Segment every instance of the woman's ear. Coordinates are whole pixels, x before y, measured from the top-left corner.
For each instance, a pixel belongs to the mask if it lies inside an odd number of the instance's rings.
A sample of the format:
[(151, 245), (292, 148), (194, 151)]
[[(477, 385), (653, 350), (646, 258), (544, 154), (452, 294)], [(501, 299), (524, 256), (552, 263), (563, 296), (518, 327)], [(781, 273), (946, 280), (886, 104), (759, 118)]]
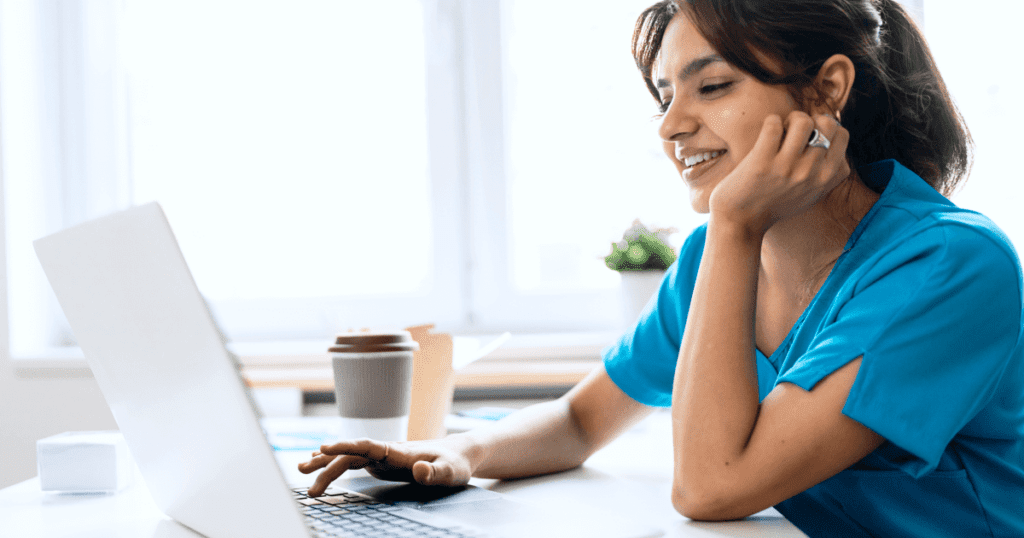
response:
[(818, 90), (818, 95), (826, 100), (823, 104), (819, 102), (819, 106), (824, 107), (824, 112), (835, 114), (842, 110), (848, 99), (855, 77), (855, 69), (852, 61), (846, 56), (839, 53), (828, 58), (821, 67), (815, 80), (815, 85)]

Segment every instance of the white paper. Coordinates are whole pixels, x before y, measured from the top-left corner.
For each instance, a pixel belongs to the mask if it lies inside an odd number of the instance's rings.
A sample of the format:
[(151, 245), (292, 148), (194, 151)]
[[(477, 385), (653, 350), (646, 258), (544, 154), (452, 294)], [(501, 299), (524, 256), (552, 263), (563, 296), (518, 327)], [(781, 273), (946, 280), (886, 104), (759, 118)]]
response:
[(510, 339), (512, 333), (506, 332), (482, 347), (478, 338), (466, 337), (453, 337), (453, 369), (457, 371), (480, 359), (493, 352)]

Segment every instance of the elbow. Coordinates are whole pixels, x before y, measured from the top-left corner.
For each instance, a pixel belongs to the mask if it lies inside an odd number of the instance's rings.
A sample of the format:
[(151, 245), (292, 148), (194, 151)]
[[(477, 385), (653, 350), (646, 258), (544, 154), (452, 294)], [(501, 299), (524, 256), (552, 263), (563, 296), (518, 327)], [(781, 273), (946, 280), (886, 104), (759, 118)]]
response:
[(708, 487), (684, 487), (675, 484), (672, 489), (671, 501), (676, 511), (689, 519), (701, 521), (720, 521), (740, 519), (748, 516), (754, 513), (745, 509), (739, 500), (719, 489)]
[(682, 492), (677, 489), (672, 492), (672, 502), (673, 506), (678, 513), (685, 517), (693, 520), (706, 521), (717, 521), (722, 519), (719, 515), (714, 503), (698, 495), (688, 494)]

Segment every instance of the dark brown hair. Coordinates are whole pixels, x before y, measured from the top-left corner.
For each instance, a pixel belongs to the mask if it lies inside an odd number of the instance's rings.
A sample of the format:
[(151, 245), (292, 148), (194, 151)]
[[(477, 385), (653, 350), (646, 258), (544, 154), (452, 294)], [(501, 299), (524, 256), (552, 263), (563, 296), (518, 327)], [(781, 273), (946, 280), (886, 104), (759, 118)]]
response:
[[(850, 96), (840, 113), (842, 125), (851, 133), (847, 155), (853, 169), (883, 159), (894, 159), (915, 172), (941, 193), (949, 196), (969, 172), (972, 140), (962, 117), (953, 103), (921, 32), (896, 0), (665, 0), (645, 10), (637, 21), (633, 37), (633, 55), (650, 92), (659, 98), (651, 76), (665, 30), (676, 13), (685, 13), (708, 43), (729, 63), (765, 83), (787, 85), (799, 104), (807, 88), (814, 90), (814, 79), (824, 62), (834, 54), (843, 54), (852, 60), (856, 73)], [(782, 73), (774, 72), (757, 59), (756, 50), (782, 66)]]

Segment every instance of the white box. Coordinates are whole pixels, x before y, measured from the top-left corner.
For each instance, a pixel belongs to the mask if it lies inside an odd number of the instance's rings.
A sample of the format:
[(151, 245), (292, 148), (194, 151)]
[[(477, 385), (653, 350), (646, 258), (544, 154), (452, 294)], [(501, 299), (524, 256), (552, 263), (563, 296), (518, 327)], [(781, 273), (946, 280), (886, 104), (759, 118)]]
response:
[(126, 486), (130, 481), (134, 469), (124, 438), (119, 431), (94, 431), (90, 432), (66, 432), (37, 441), (37, 465), (42, 491), (81, 493), (90, 492), (115, 492)]

